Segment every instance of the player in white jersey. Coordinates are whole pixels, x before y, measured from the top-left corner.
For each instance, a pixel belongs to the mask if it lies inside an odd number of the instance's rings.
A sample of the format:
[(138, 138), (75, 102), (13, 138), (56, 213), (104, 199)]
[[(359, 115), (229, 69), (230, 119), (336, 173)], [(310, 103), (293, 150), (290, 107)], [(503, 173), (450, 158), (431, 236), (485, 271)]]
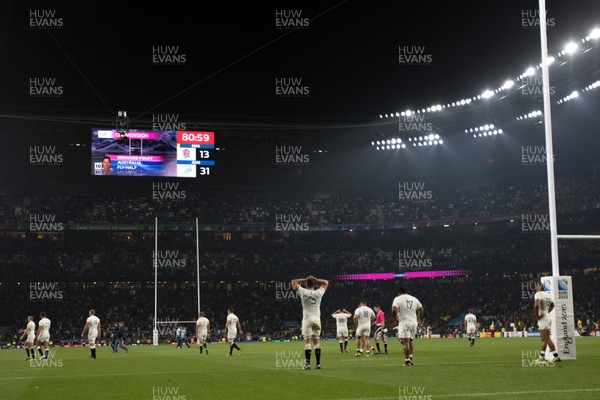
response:
[(349, 339), (348, 328), (347, 324), (348, 318), (352, 317), (352, 314), (345, 309), (337, 309), (331, 316), (336, 320), (337, 336), (339, 343), (341, 353), (347, 352), (347, 346)]
[(34, 344), (35, 340), (35, 323), (33, 320), (33, 316), (27, 316), (27, 324), (25, 329), (19, 330), (19, 333), (22, 333), (21, 340), (25, 339), (24, 347), (26, 350), (27, 356), (26, 360), (36, 359), (35, 358)]
[(464, 318), (463, 324), (471, 347), (473, 347), (475, 342), (476, 335), (477, 329), (477, 317), (473, 314), (473, 310), (469, 308), (468, 313)]
[[(45, 312), (40, 312), (40, 320), (38, 324), (38, 332), (37, 337), (38, 351), (40, 355), (40, 359), (48, 359), (49, 349), (50, 335), (50, 331), (51, 321), (47, 318)], [(45, 354), (41, 351), (43, 347)]]
[(227, 337), (230, 347), (229, 354), (228, 352), (227, 356), (231, 356), (234, 348), (238, 350), (238, 356), (241, 356), (242, 350), (235, 342), (239, 330), (240, 337), (243, 334), (239, 320), (239, 319), (234, 313), (233, 308), (228, 308), (227, 312), (228, 312), (225, 329), (227, 332)]
[(550, 295), (543, 290), (543, 284), (540, 282), (536, 284), (536, 293), (534, 297), (535, 302), (534, 307), (535, 314), (538, 321), (538, 327), (540, 331), (541, 343), (541, 351), (540, 353), (539, 362), (546, 362), (545, 353), (546, 347), (549, 347), (552, 352), (554, 357), (553, 361), (561, 361), (557, 352), (555, 345), (550, 336), (550, 332), (552, 321), (550, 314), (554, 308), (554, 303)]
[(364, 350), (366, 349), (366, 355), (370, 356), (371, 345), (369, 340), (371, 329), (371, 323), (375, 321), (376, 316), (373, 310), (367, 304), (365, 300), (361, 300), (357, 309), (355, 310), (353, 319), (356, 327), (356, 344), (357, 350), (355, 356), (362, 356)]
[(89, 316), (86, 321), (86, 323), (82, 331), (81, 337), (83, 338), (86, 332), (88, 332), (88, 339), (91, 355), (90, 359), (95, 360), (96, 358), (96, 340), (101, 334), (101, 327), (100, 320), (95, 314), (95, 310), (91, 309), (89, 312)]
[(197, 342), (199, 346), (200, 352), (202, 354), (204, 349), (208, 356), (208, 351), (207, 347), (206, 342), (207, 337), (210, 330), (210, 324), (209, 320), (205, 317), (205, 313), (200, 311), (198, 320), (196, 322), (196, 334)]
[[(303, 369), (310, 369), (311, 347), (311, 341), (315, 351), (316, 365), (315, 369), (320, 369), (321, 350), (320, 345), (320, 337), (321, 325), (320, 314), (321, 316), (320, 306), (322, 298), (328, 287), (329, 283), (326, 279), (319, 279), (311, 275), (310, 277), (291, 280), (292, 289), (296, 291), (301, 300), (303, 310), (302, 329), (302, 334), (304, 338), (305, 348), (305, 357), (306, 361)], [(303, 283), (306, 287), (302, 286)]]
[(395, 321), (399, 323), (398, 327), (398, 339), (402, 342), (405, 356), (405, 362), (403, 366), (413, 366), (413, 340), (417, 331), (418, 323), (422, 320), (424, 311), (423, 307), (418, 299), (406, 293), (405, 288), (400, 288), (397, 297), (393, 300), (392, 311)]

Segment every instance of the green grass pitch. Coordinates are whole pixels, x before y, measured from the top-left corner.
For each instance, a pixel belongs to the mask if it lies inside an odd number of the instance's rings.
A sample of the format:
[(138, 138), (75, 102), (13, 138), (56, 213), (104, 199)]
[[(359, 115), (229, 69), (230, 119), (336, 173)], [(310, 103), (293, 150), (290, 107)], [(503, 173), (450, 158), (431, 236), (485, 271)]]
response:
[(510, 398), (533, 399), (568, 399), (597, 398), (600, 394), (600, 337), (577, 338), (577, 360), (539, 366), (532, 363), (539, 349), (539, 338), (511, 338), (479, 339), (472, 349), (466, 339), (415, 340), (414, 367), (401, 367), (403, 360), (400, 343), (390, 339), (389, 355), (354, 358), (355, 345), (350, 341), (347, 353), (341, 354), (337, 341), (323, 341), (322, 346), (322, 370), (315, 370), (313, 353), (311, 370), (300, 370), (304, 356), (303, 342), (279, 343), (240, 343), (244, 353), (240, 356), (226, 357), (228, 346), (224, 344), (209, 344), (209, 355), (200, 355), (197, 346), (179, 349), (172, 345), (150, 346), (130, 346), (128, 355), (121, 351), (114, 356), (110, 347), (98, 348), (97, 360), (90, 360), (88, 348), (53, 348), (49, 362), (28, 362), (24, 349), (0, 350), (0, 399), (103, 399), (184, 400), (207, 399), (388, 399), (411, 400)]

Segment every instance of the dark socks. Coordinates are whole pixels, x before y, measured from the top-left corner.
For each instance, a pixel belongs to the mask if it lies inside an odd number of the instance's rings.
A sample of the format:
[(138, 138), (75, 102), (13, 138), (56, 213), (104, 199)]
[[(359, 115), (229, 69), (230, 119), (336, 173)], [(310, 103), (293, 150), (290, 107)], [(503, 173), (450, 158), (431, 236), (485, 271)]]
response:
[(311, 352), (311, 350), (309, 349), (305, 349), (305, 352), (306, 364), (310, 364)]
[(321, 350), (322, 349), (319, 348), (315, 349), (316, 364), (319, 365), (320, 365), (321, 351)]

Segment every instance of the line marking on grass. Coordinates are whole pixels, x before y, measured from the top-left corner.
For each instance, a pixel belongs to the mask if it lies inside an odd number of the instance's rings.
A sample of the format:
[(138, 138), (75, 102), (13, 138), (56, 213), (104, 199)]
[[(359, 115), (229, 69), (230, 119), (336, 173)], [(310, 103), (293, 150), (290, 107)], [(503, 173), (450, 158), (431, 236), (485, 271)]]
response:
[[(543, 394), (570, 393), (600, 392), (600, 388), (589, 388), (585, 389), (579, 389), (549, 390), (527, 391), (494, 392), (474, 393), (449, 394), (447, 395), (434, 394), (430, 396), (435, 399), (442, 398), (454, 398), (477, 397), (489, 397), (513, 395)], [(388, 397), (372, 397), (340, 399), (326, 399), (329, 400), (385, 400), (398, 399), (398, 396), (392, 396)]]

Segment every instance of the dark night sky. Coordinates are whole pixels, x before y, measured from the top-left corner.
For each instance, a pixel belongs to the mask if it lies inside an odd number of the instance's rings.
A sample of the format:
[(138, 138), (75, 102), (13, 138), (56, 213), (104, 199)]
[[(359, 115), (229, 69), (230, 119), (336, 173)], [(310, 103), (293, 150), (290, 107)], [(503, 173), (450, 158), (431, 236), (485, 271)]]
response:
[[(371, 118), (383, 112), (446, 102), (480, 93), (485, 87), (496, 87), (507, 78), (517, 76), (529, 65), (540, 61), (539, 31), (522, 26), (522, 12), (538, 8), (538, 1), (382, 1), (372, 2), (349, 0), (338, 2), (249, 2), (233, 5), (226, 2), (172, 2), (159, 6), (148, 3), (103, 1), (77, 2), (4, 1), (1, 10), (0, 110), (24, 113), (51, 113), (108, 115), (120, 109), (128, 109), (132, 117), (142, 117), (141, 113), (164, 112), (191, 114), (200, 117), (220, 117), (276, 119), (340, 119)], [(548, 15), (554, 21), (548, 32), (550, 52), (559, 50), (567, 40), (584, 36), (600, 21), (600, 1), (553, 1), (547, 3)], [(28, 95), (30, 77), (54, 77), (65, 89), (60, 99), (35, 99)], [(304, 98), (280, 98), (275, 95), (275, 80), (279, 77), (302, 78), (302, 84), (309, 87), (310, 95)], [(48, 30), (30, 29), (29, 22), (30, 9), (53, 10), (63, 21), (62, 29)], [(399, 66), (398, 46), (424, 46), (432, 64), (421, 66)], [(185, 65), (152, 65), (152, 46), (177, 46), (186, 59)], [(294, 10), (310, 20), (308, 28), (294, 31), (276, 28), (276, 10)]]
[[(281, 186), (303, 181), (311, 185), (380, 186), (392, 189), (400, 179), (418, 179), (430, 182), (452, 182), (466, 178), (479, 181), (528, 176), (544, 179), (544, 168), (523, 167), (520, 159), (523, 146), (543, 145), (543, 125), (515, 121), (515, 117), (542, 107), (541, 98), (524, 97), (515, 86), (510, 93), (464, 107), (427, 115), (445, 139), (444, 146), (383, 154), (370, 147), (370, 141), (399, 135), (398, 121), (378, 119), (380, 114), (450, 103), (500, 86), (541, 61), (539, 30), (522, 19), (537, 15), (537, 0), (373, 1), (352, 0), (300, 2), (174, 2), (164, 3), (100, 1), (75, 2), (53, 1), (3, 1), (0, 6), (0, 130), (5, 145), (0, 148), (0, 157), (8, 161), (0, 176), (0, 182), (42, 184), (84, 182), (98, 184), (90, 174), (90, 148), (72, 148), (71, 143), (89, 143), (91, 127), (112, 127), (117, 110), (128, 110), (132, 128), (149, 129), (153, 114), (176, 114), (189, 124), (187, 129), (214, 130), (225, 152), (216, 155), (219, 168), (210, 184), (245, 185), (272, 185), (268, 178), (274, 177)], [(596, 164), (599, 95), (593, 92), (566, 106), (553, 105), (553, 123), (558, 174)], [(569, 41), (581, 39), (600, 24), (600, 0), (547, 0), (549, 54), (557, 54)], [(555, 100), (600, 78), (600, 45), (597, 40), (589, 43), (589, 50), (551, 65), (551, 84), (556, 86)], [(58, 145), (68, 161), (62, 166), (43, 170), (27, 164), (30, 145)], [(273, 168), (275, 147), (294, 144), (313, 154), (309, 168)], [(275, 80), (279, 78), (301, 79), (309, 94), (303, 97), (277, 97)], [(491, 122), (503, 127), (507, 135), (489, 140), (473, 140), (463, 129)], [(399, 46), (419, 46), (431, 59), (427, 65), (399, 65)], [(31, 97), (31, 78), (51, 79), (63, 89), (61, 97)], [(29, 10), (55, 13), (63, 25), (58, 29), (32, 29)], [(186, 59), (182, 65), (154, 65), (153, 47), (178, 47), (177, 55)], [(308, 19), (308, 26), (297, 30), (277, 28), (277, 11), (284, 10)], [(316, 154), (317, 149), (328, 149), (328, 153)]]

